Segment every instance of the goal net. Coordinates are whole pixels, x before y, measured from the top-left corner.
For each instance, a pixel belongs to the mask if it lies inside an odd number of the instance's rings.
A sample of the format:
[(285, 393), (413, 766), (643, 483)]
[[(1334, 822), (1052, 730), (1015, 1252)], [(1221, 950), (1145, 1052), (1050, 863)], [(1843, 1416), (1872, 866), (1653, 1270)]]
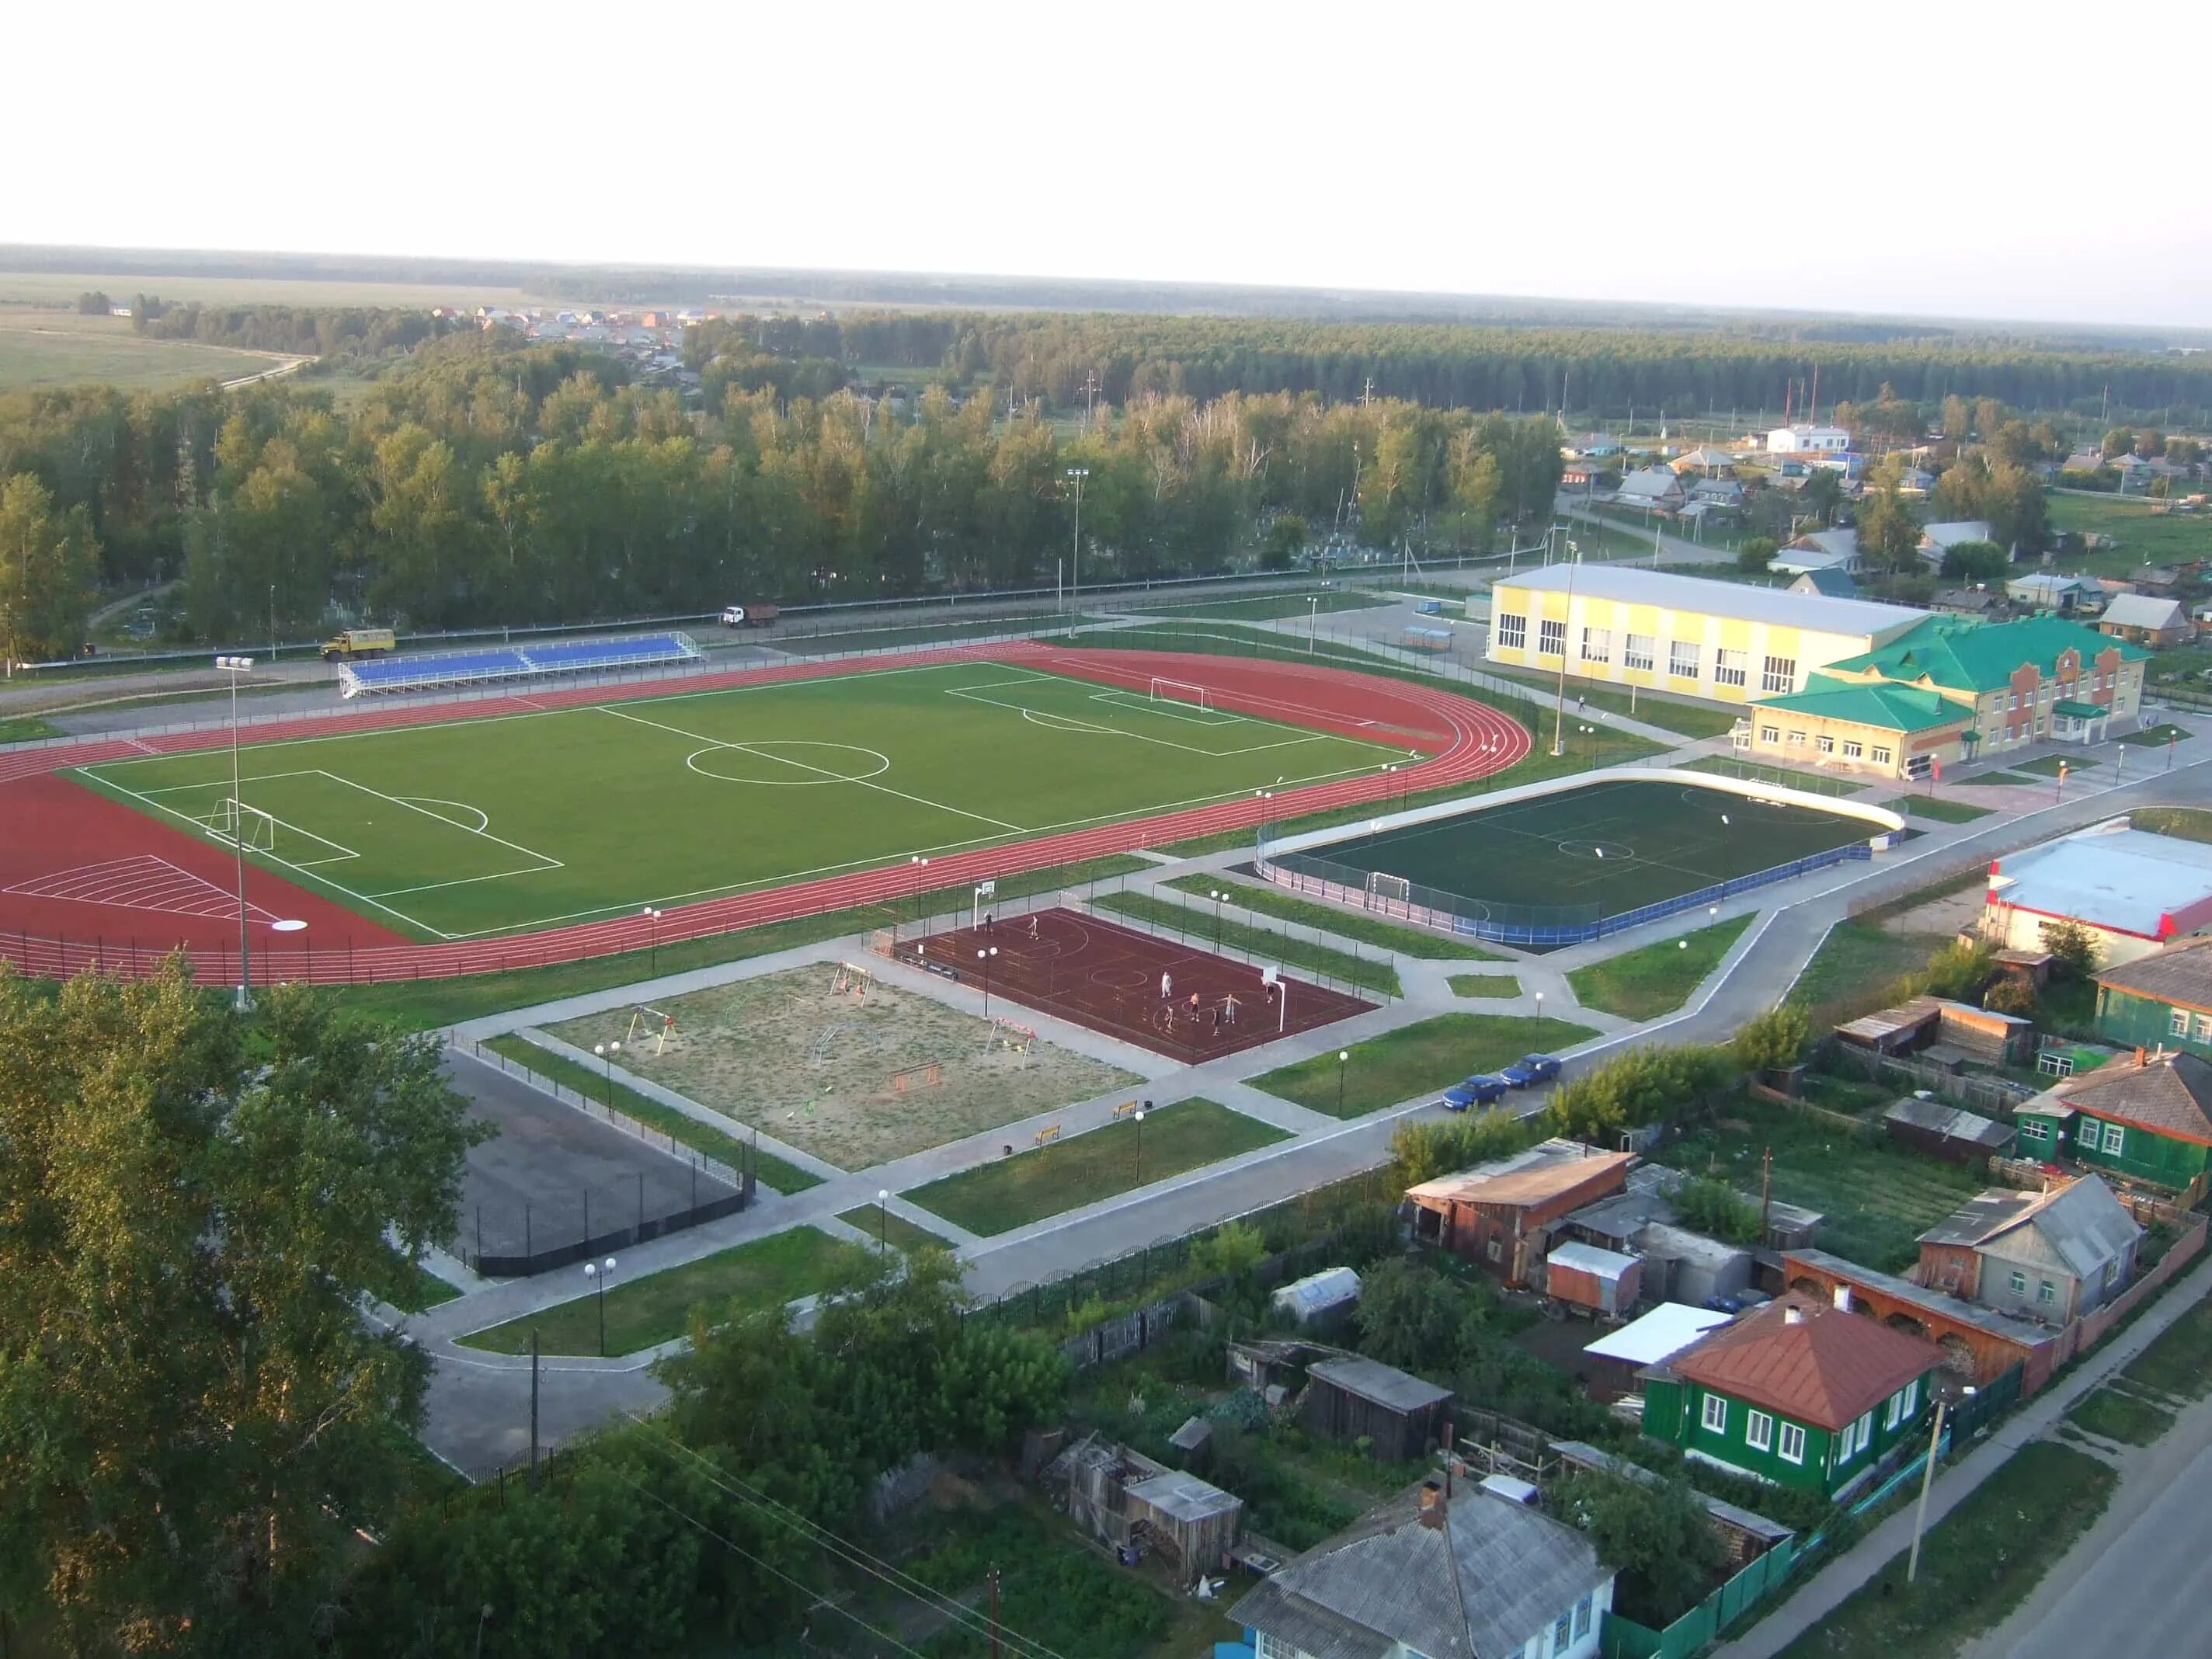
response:
[(1369, 875), (1368, 886), (1370, 896), (1387, 900), (1405, 902), (1410, 900), (1410, 882), (1408, 878), (1375, 871)]
[(1154, 702), (1174, 702), (1186, 704), (1210, 711), (1214, 708), (1209, 690), (1204, 686), (1154, 676), (1150, 682), (1148, 700)]
[(246, 849), (274, 852), (276, 822), (270, 814), (231, 798), (222, 799), (207, 821), (210, 832), (222, 841), (233, 845), (242, 843)]

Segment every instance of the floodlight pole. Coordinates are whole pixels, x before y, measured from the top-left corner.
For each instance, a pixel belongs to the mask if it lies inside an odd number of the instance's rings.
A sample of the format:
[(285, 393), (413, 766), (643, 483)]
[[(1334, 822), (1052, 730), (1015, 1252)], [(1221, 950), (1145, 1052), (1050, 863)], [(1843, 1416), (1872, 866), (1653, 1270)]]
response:
[(1067, 592), (1067, 599), (1071, 608), (1079, 588), (1080, 518), (1084, 483), (1088, 476), (1088, 469), (1085, 467), (1068, 467), (1064, 475), (1073, 482), (1073, 535)]
[(241, 790), (240, 734), (236, 699), (239, 678), (252, 670), (252, 658), (222, 656), (216, 659), (216, 665), (228, 678), (233, 774), (233, 839), (235, 855), (240, 941), (240, 978), (234, 1006), (242, 1013), (250, 1008), (250, 971), (247, 902), (243, 842), (245, 830)]
[[(1563, 738), (1564, 699), (1568, 658), (1567, 652), (1571, 629), (1575, 570), (1579, 562), (1579, 545), (1571, 538), (1565, 544), (1569, 556), (1569, 575), (1566, 596), (1566, 613), (1562, 623), (1562, 635), (1560, 641), (1560, 660), (1556, 692), (1554, 738), (1551, 751), (1553, 757), (1561, 757), (1565, 753)], [(1542, 618), (1539, 616), (1540, 641)]]
[(1134, 1112), (1135, 1129), (1134, 1187), (1142, 1188), (1141, 1174), (1142, 1127), (1146, 1113), (1141, 1106)]

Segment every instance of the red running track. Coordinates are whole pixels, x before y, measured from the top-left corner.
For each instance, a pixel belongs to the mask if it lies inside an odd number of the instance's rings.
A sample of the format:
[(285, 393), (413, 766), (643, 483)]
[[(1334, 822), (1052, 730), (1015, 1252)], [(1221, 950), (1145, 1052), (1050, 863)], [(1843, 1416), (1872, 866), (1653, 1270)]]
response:
[[(1419, 756), (1397, 772), (1349, 779), (932, 859), (927, 882), (931, 890), (1087, 860), (1477, 780), (1517, 763), (1531, 748), (1528, 729), (1495, 709), (1451, 692), (1317, 664), (1077, 647), (1030, 641), (903, 654), (878, 660), (795, 664), (617, 688), (568, 687), (469, 703), (349, 711), (254, 726), (253, 742), (471, 719), (731, 686), (845, 674), (940, 661), (1011, 660), (1109, 684), (1146, 688), (1155, 676), (1205, 686), (1218, 708), (1387, 743), (1401, 741)], [(147, 754), (178, 753), (223, 746), (228, 732), (208, 730), (143, 739), (98, 739), (0, 757), (0, 955), (34, 975), (144, 972), (166, 948), (185, 948), (202, 976), (223, 983), (236, 973), (235, 901), (218, 912), (199, 887), (228, 888), (222, 850), (52, 775), (64, 769)], [(634, 915), (500, 939), (407, 944), (300, 885), (249, 866), (255, 978), (337, 984), (425, 979), (562, 963), (647, 948), (648, 921)], [(902, 902), (916, 890), (916, 872), (902, 862), (775, 890), (733, 896), (666, 910), (657, 926), (659, 943), (674, 943), (823, 912)], [(266, 929), (276, 915), (309, 921), (297, 946)], [(76, 811), (55, 817), (62, 799), (75, 798)]]

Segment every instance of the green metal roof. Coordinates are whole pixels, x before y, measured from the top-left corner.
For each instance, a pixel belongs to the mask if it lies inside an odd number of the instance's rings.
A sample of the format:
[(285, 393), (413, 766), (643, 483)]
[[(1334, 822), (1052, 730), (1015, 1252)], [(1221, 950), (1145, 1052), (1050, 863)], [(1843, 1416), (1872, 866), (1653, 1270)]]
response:
[(2109, 709), (2096, 704), (2062, 699), (2054, 704), (2054, 710), (2057, 714), (2080, 719), (2094, 719), (2104, 718), (2109, 714)]
[(2039, 617), (1997, 624), (1963, 617), (1936, 616), (1876, 650), (1826, 665), (1832, 672), (1856, 675), (1874, 672), (1885, 680), (1911, 683), (1923, 680), (1950, 690), (1981, 692), (2004, 688), (2022, 663), (2033, 663), (2045, 677), (2055, 677), (2057, 658), (2071, 648), (2087, 666), (2108, 647), (2117, 648), (2123, 661), (2141, 661), (2151, 654), (2142, 647), (2101, 635), (2094, 629), (2051, 617)]
[(1763, 698), (1753, 706), (1756, 710), (1789, 712), (1887, 730), (1912, 732), (1966, 721), (1972, 711), (1929, 691), (1894, 685), (1850, 685), (1816, 680), (1805, 692)]

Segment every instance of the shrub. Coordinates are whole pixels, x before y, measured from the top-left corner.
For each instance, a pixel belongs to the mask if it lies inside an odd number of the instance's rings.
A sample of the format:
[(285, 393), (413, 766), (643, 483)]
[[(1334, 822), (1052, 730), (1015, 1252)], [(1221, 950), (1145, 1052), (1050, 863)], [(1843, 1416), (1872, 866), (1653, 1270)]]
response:
[(1740, 568), (1746, 572), (1756, 573), (1765, 571), (1779, 550), (1778, 543), (1772, 538), (1761, 536), (1747, 538), (1740, 546), (1737, 556)]
[(1784, 1003), (1752, 1018), (1738, 1030), (1732, 1046), (1736, 1063), (1747, 1072), (1757, 1073), (1788, 1069), (1802, 1058), (1810, 1036), (1809, 1016), (1801, 1006)]
[(1694, 1231), (1742, 1245), (1759, 1243), (1762, 1232), (1758, 1210), (1723, 1182), (1702, 1177), (1689, 1177), (1679, 1182), (1671, 1195), (1672, 1204), (1686, 1224)]
[(1695, 1099), (1729, 1083), (1737, 1068), (1731, 1049), (1717, 1045), (1684, 1044), (1656, 1046), (1631, 1051), (1593, 1069), (1557, 1090), (1545, 1115), (1553, 1132), (1595, 1144), (1609, 1142), (1621, 1129), (1657, 1122)]
[(2021, 1018), (2033, 1018), (2038, 1006), (2034, 987), (2025, 979), (2007, 976), (2000, 979), (1989, 988), (1983, 1000), (1983, 1006), (1990, 1011)]
[(2069, 921), (2053, 921), (2044, 923), (2039, 932), (2045, 949), (2053, 956), (2060, 970), (2067, 976), (2079, 980), (2087, 980), (2094, 975), (2102, 950), (2095, 934), (2078, 922)]

